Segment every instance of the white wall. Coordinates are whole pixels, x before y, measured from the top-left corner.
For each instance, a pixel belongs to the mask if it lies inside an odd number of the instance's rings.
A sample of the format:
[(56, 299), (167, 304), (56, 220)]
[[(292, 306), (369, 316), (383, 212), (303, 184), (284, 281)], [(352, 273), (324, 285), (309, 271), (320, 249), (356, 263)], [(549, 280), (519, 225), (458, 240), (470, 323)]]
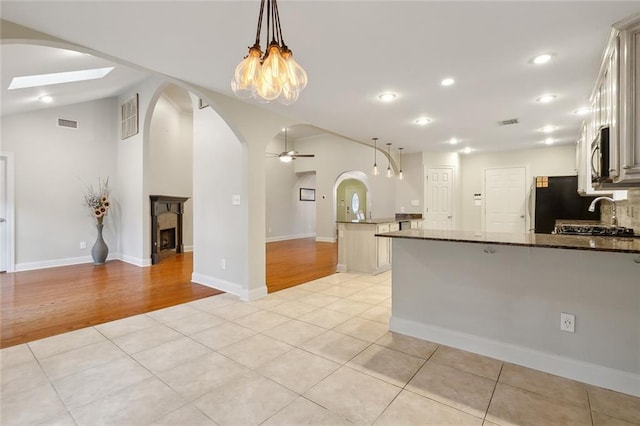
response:
[[(368, 175), (371, 171), (373, 158), (373, 148), (333, 135), (325, 134), (296, 141), (296, 149), (300, 152), (316, 154), (314, 158), (300, 158), (296, 160), (295, 168), (297, 172), (316, 171), (316, 238), (321, 241), (335, 241), (336, 235), (334, 196), (333, 192), (335, 182), (342, 173), (350, 171), (360, 171)], [(382, 172), (377, 176), (369, 176), (369, 193), (367, 209), (373, 218), (384, 218), (393, 217), (395, 213), (395, 179), (387, 179)], [(383, 155), (378, 155), (378, 164), (381, 169), (386, 169), (387, 161)]]
[(316, 172), (308, 172), (306, 173), (299, 173), (293, 189), (293, 194), (294, 204), (296, 213), (294, 222), (296, 235), (307, 237), (316, 235), (316, 202), (304, 201), (300, 201), (299, 196), (300, 188), (316, 188)]
[[(297, 233), (295, 229), (296, 211), (292, 192), (297, 180), (294, 167), (294, 162), (284, 163), (275, 157), (270, 157), (265, 160), (265, 224), (267, 241), (274, 241), (295, 238)], [(267, 147), (267, 153), (280, 153), (283, 149), (283, 142), (274, 138)]]
[[(424, 191), (423, 184), (423, 174), (422, 153), (414, 153), (412, 154), (403, 154), (402, 159), (402, 166), (404, 179), (400, 180), (396, 178), (395, 213), (418, 213), (423, 214), (424, 207), (423, 204)], [(418, 201), (418, 205), (413, 205), (412, 201)], [(396, 161), (399, 162), (399, 160), (396, 156)]]
[[(105, 226), (103, 236), (110, 250), (110, 259), (118, 255), (119, 249), (116, 236), (119, 231), (120, 201), (117, 168), (117, 101), (114, 97), (97, 101), (41, 110), (2, 117), (2, 151), (11, 152), (15, 154), (15, 251), (16, 271), (91, 261), (90, 250), (96, 238), (95, 219), (88, 208), (83, 205), (83, 194), (90, 184), (97, 188), (99, 178), (108, 178), (112, 196), (112, 207), (104, 221)], [(78, 129), (57, 127), (57, 118), (79, 121)], [(79, 249), (81, 240), (87, 243), (87, 249)]]
[[(247, 193), (245, 185), (243, 159), (245, 155), (243, 146), (222, 118), (211, 108), (193, 110), (193, 179), (194, 223), (194, 266), (193, 281), (208, 285), (237, 294), (244, 298), (249, 298), (248, 283), (249, 257), (248, 259)], [(240, 205), (232, 205), (232, 198), (235, 194), (240, 197)], [(223, 269), (222, 262), (223, 258), (226, 264)]]
[(150, 193), (156, 195), (169, 195), (191, 198), (185, 203), (183, 218), (183, 243), (186, 249), (193, 247), (193, 202), (192, 197), (193, 165), (193, 116), (192, 111), (184, 112), (165, 96), (161, 95), (153, 110), (151, 122), (149, 150), (150, 154), (149, 169), (150, 176), (149, 185)]
[(483, 206), (474, 206), (473, 193), (480, 193), (484, 196), (484, 172), (487, 168), (510, 167), (526, 167), (526, 175), (527, 197), (535, 176), (564, 176), (576, 174), (575, 151), (575, 145), (561, 145), (563, 146), (548, 147), (526, 150), (463, 155), (461, 159), (462, 181), (461, 193), (462, 221), (460, 229), (464, 230), (481, 231), (484, 211)]

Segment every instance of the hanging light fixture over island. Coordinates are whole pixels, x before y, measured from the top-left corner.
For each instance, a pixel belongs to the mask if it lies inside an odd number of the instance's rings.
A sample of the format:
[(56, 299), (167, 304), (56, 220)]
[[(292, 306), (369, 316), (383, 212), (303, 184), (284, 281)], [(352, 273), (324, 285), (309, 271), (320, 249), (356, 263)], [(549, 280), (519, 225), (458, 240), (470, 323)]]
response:
[[(307, 75), (303, 68), (293, 59), (292, 52), (287, 46), (283, 39), (277, 4), (277, 0), (261, 0), (255, 43), (249, 49), (249, 53), (236, 67), (231, 86), (234, 93), (241, 98), (253, 98), (264, 103), (276, 100), (286, 105), (294, 103), (298, 98), (300, 92), (307, 86)], [(268, 44), (264, 56), (260, 44), (263, 18), (265, 11), (267, 26), (266, 32)]]

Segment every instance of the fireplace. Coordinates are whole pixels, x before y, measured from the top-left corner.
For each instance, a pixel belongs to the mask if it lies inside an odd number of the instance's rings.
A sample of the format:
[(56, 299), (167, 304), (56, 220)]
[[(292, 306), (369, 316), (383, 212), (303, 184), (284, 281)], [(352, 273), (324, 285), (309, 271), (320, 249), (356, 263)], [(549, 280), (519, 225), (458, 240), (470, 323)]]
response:
[(186, 197), (181, 197), (158, 195), (151, 195), (151, 256), (152, 264), (160, 263), (161, 259), (174, 254), (183, 252), (183, 237), (182, 233), (183, 223), (184, 203), (189, 199)]
[(163, 252), (167, 250), (176, 250), (176, 228), (172, 228), (168, 229), (160, 229), (160, 247), (158, 251)]

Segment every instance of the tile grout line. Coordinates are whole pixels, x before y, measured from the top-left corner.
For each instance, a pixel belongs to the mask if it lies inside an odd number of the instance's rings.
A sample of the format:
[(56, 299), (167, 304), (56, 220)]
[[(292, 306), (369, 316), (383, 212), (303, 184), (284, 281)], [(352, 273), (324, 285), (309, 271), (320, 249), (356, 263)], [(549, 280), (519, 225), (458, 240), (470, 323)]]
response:
[(500, 380), (500, 377), (502, 373), (504, 366), (504, 362), (501, 362), (500, 369), (498, 376), (496, 378), (494, 387), (492, 391), (492, 393), (483, 418), (483, 423), (488, 420), (487, 419), (488, 413), (498, 384)]
[[(54, 384), (51, 378), (42, 365), (39, 358), (37, 357), (28, 343), (25, 344), (32, 355), (34, 359), (38, 365), (41, 371), (47, 380), (49, 385), (54, 391), (59, 401), (61, 402), (65, 409), (67, 414), (68, 414), (77, 426), (77, 423), (71, 412), (70, 408), (67, 405), (62, 398), (57, 388)], [(45, 422), (50, 419), (43, 419)], [(55, 415), (58, 416), (63, 413)]]
[[(416, 371), (407, 381), (400, 389), (400, 390), (374, 420), (371, 424), (374, 424), (400, 395), (404, 391), (411, 392), (405, 388), (424, 366), (437, 350), (439, 345), (424, 361)], [(405, 354), (405, 353), (401, 351), (397, 351), (397, 352)], [(387, 349), (395, 350), (391, 348), (387, 348)], [(411, 354), (406, 354), (409, 355)]]
[(595, 423), (593, 415), (593, 409), (592, 411), (590, 396), (587, 387), (585, 383), (585, 389), (584, 389), (587, 396), (588, 408), (592, 426), (595, 426)]

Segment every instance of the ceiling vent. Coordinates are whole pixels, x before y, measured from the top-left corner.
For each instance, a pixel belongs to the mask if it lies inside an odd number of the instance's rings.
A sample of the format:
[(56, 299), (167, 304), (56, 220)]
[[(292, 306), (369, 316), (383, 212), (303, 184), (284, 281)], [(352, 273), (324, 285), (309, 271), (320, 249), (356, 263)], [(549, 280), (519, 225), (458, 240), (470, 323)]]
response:
[(519, 123), (519, 119), (517, 118), (512, 118), (514, 119), (510, 119), (499, 121), (498, 124), (500, 126), (504, 126), (517, 124)]
[(78, 127), (78, 123), (77, 121), (58, 118), (58, 124), (57, 122), (58, 127), (63, 127), (77, 129)]

